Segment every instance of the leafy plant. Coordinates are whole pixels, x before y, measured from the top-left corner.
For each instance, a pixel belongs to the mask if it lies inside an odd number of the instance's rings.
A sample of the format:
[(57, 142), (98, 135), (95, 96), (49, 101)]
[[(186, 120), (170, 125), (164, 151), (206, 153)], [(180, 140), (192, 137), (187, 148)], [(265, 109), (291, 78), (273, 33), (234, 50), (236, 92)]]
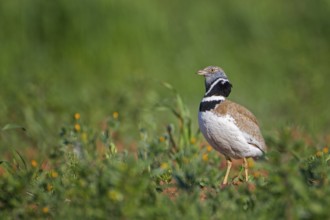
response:
[[(173, 96), (157, 106), (174, 114), (174, 121), (159, 134), (153, 136), (144, 129), (140, 128), (140, 140), (135, 152), (117, 148), (117, 144), (121, 123), (117, 113), (105, 120), (101, 130), (95, 131), (88, 126), (78, 114), (62, 129), (58, 138), (58, 145), (52, 148), (47, 156), (40, 161), (33, 159), (29, 162), (25, 155), (15, 150), (12, 159), (0, 161), (0, 211), (3, 218), (64, 218), (103, 219), (107, 218), (122, 219), (220, 219), (236, 218), (241, 219), (257, 218), (264, 219), (325, 219), (329, 217), (326, 206), (330, 201), (326, 195), (330, 193), (328, 185), (330, 174), (330, 156), (328, 148), (324, 147), (318, 150), (313, 147), (314, 143), (299, 138), (296, 129), (287, 127), (279, 130), (278, 134), (266, 137), (269, 148), (268, 161), (250, 162), (250, 181), (245, 183), (240, 175), (230, 177), (232, 183), (226, 187), (219, 185), (225, 169), (221, 168), (222, 157), (208, 145), (197, 132), (192, 136), (191, 119), (189, 113), (179, 94), (167, 84)], [(233, 169), (242, 170), (239, 165)]]

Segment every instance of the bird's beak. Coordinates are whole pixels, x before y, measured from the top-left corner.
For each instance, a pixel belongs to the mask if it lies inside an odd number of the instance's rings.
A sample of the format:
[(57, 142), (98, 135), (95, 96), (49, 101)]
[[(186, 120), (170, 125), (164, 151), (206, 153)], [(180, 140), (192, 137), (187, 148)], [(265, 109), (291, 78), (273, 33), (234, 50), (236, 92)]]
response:
[(207, 73), (207, 71), (203, 70), (199, 70), (197, 73), (198, 75), (205, 76)]

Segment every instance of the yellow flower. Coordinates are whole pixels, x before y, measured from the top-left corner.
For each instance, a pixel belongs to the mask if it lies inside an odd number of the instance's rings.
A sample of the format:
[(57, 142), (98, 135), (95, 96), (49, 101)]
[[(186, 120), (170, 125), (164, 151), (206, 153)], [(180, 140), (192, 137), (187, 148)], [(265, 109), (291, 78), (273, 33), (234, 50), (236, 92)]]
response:
[(85, 143), (87, 143), (88, 139), (87, 137), (87, 133), (85, 132), (84, 131), (81, 135), (81, 140)]
[(57, 178), (58, 177), (58, 173), (57, 172), (53, 170), (53, 171), (50, 172), (50, 176), (53, 178)]
[(74, 115), (74, 119), (77, 120), (81, 119), (80, 118), (80, 114), (79, 113), (75, 113)]
[(35, 168), (38, 166), (38, 162), (35, 160), (31, 160), (31, 166)]
[(323, 149), (323, 153), (327, 154), (329, 152), (329, 148), (328, 147), (324, 147)]
[(322, 157), (323, 153), (320, 151), (319, 150), (316, 154), (317, 157)]
[(190, 139), (190, 143), (192, 144), (195, 144), (196, 143), (196, 139), (197, 138), (193, 137)]
[(252, 158), (248, 158), (250, 159), (247, 159), (248, 164), (248, 168), (253, 168), (255, 164), (253, 159)]
[(212, 151), (213, 148), (209, 145), (207, 146), (207, 150), (208, 152)]
[(115, 190), (109, 190), (107, 194), (108, 198), (114, 201), (122, 201), (124, 198), (124, 196), (119, 192)]
[(164, 136), (160, 136), (159, 138), (159, 142), (164, 142), (165, 141), (165, 137)]
[(208, 161), (208, 153), (207, 155), (206, 153), (202, 155), (202, 160), (207, 161)]
[(262, 174), (258, 171), (255, 171), (253, 174), (254, 178), (259, 178), (261, 175)]
[(112, 115), (114, 119), (118, 119), (119, 115), (119, 114), (116, 110), (115, 113), (114, 111)]
[(77, 132), (79, 132), (81, 129), (80, 123), (79, 125), (77, 122), (74, 126), (74, 130)]
[(47, 206), (42, 208), (42, 212), (45, 214), (49, 213), (49, 208)]
[(52, 191), (53, 189), (53, 185), (48, 183), (47, 186), (47, 191)]
[(167, 164), (169, 163), (163, 162), (160, 167), (162, 167), (160, 168), (164, 170), (168, 169), (169, 165)]

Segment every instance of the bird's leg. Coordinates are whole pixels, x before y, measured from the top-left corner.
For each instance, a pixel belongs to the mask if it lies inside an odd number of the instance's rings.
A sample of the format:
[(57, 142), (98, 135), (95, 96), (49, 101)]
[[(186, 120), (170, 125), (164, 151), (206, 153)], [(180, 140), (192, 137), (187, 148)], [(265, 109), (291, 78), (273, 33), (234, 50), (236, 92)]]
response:
[(228, 178), (232, 164), (232, 162), (230, 158), (226, 158), (227, 162), (227, 168), (225, 176), (223, 181), (223, 185), (226, 185), (228, 181)]
[(244, 165), (245, 175), (245, 179), (247, 183), (248, 181), (248, 162), (246, 158), (243, 158), (244, 163), (243, 167)]

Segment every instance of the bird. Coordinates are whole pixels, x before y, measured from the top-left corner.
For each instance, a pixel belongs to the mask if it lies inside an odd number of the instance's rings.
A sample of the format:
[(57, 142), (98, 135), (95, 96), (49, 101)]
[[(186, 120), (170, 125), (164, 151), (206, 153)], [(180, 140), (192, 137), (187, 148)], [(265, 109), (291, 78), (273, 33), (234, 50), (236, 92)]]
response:
[(245, 181), (248, 182), (248, 163), (247, 158), (252, 158), (256, 159), (264, 156), (266, 152), (267, 148), (256, 118), (248, 109), (226, 98), (231, 94), (232, 85), (229, 80), (223, 69), (217, 66), (209, 66), (202, 69), (197, 72), (198, 75), (204, 76), (205, 80), (205, 93), (200, 103), (198, 117), (199, 129), (209, 144), (217, 151), (224, 155), (226, 159), (226, 172), (222, 184), (227, 186), (229, 174), (232, 166), (232, 159), (243, 159), (243, 165), (245, 173)]

